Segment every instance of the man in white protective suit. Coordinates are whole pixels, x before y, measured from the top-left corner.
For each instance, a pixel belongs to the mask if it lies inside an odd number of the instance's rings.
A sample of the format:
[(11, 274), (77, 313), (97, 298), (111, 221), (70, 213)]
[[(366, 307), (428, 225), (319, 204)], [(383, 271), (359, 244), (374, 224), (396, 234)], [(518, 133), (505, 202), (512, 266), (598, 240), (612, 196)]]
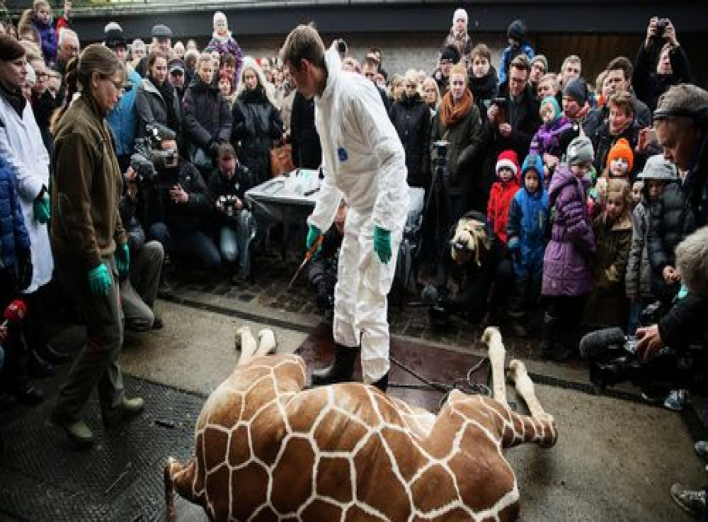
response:
[(313, 386), (351, 380), (360, 345), (363, 380), (386, 391), (390, 366), (389, 353), (389, 331), (387, 317), (387, 296), (394, 277), (397, 255), (408, 210), (408, 191), (404, 149), (374, 85), (363, 76), (341, 70), (340, 57), (335, 47), (326, 52), (318, 32), (312, 26), (300, 25), (289, 34), (281, 51), (281, 57), (298, 91), (308, 99), (315, 97), (316, 127), (321, 140), (323, 156), (322, 167), (324, 175), (315, 209), (308, 219), (307, 250), (311, 250), (320, 235), (330, 227), (342, 197), (350, 206), (340, 253), (335, 294), (333, 334), (336, 344), (335, 360), (331, 367), (313, 372)]

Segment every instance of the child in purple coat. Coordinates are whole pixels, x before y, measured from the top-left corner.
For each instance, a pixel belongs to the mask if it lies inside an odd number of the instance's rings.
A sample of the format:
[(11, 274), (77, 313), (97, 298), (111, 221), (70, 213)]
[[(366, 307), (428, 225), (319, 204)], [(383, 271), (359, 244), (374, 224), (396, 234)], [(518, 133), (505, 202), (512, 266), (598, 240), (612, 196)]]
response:
[[(542, 344), (543, 357), (557, 361), (564, 361), (576, 351), (578, 331), (587, 295), (591, 292), (593, 283), (590, 263), (595, 251), (595, 241), (589, 214), (585, 202), (587, 183), (586, 175), (592, 166), (594, 153), (590, 139), (581, 135), (569, 144), (566, 155), (568, 164), (558, 166), (549, 188), (549, 205), (552, 210), (552, 226), (551, 239), (545, 250), (543, 271), (542, 292), (547, 304), (544, 316)], [(567, 334), (564, 340), (563, 331)]]

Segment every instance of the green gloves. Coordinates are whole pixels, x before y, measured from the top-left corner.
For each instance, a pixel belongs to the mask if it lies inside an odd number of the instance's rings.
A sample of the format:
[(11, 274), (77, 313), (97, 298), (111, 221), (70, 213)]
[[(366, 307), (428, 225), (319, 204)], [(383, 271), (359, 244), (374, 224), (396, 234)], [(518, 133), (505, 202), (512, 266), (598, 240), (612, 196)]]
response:
[(48, 194), (45, 191), (42, 196), (34, 200), (33, 205), (33, 210), (35, 218), (40, 224), (44, 224), (48, 222), (50, 217), (50, 199)]
[(382, 263), (387, 264), (390, 260), (392, 256), (391, 247), (391, 232), (377, 226), (374, 227), (373, 248)]
[(306, 240), (306, 248), (308, 252), (310, 251), (317, 240), (320, 235), (321, 237), (322, 233), (316, 226), (310, 224), (308, 227), (308, 232)]
[(96, 267), (90, 270), (88, 275), (90, 288), (92, 293), (97, 296), (106, 296), (111, 283), (110, 275), (108, 269), (103, 262)]
[(117, 268), (120, 276), (123, 277), (129, 274), (130, 264), (130, 254), (129, 247), (127, 243), (126, 243), (121, 246), (118, 246), (116, 250), (114, 255), (116, 263)]

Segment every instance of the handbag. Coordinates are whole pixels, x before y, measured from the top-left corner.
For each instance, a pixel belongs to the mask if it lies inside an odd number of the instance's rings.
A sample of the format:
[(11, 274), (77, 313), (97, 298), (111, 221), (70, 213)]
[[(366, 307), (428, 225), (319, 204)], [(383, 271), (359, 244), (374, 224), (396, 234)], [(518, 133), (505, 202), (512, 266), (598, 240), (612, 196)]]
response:
[(295, 169), (292, 157), (292, 145), (289, 143), (284, 143), (270, 149), (270, 167), (271, 177), (275, 177), (283, 175)]

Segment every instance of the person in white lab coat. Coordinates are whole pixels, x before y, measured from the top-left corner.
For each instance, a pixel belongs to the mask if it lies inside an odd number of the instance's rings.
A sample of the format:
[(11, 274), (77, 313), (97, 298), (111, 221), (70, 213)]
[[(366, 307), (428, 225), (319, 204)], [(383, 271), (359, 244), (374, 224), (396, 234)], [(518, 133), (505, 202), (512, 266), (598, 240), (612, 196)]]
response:
[(56, 351), (48, 345), (44, 329), (44, 287), (51, 281), (54, 266), (47, 228), (50, 213), (49, 206), (49, 156), (44, 144), (30, 104), (22, 95), (21, 90), (27, 74), (27, 63), (24, 48), (12, 38), (3, 36), (0, 40), (0, 152), (8, 163), (15, 177), (18, 196), (26, 226), (30, 235), (33, 270), (32, 282), (24, 291), (28, 306), (28, 327), (24, 330), (28, 343), (33, 352), (30, 364), (37, 374), (44, 375), (52, 372), (50, 362), (59, 363), (68, 361), (68, 356)]
[(315, 98), (315, 124), (322, 143), (324, 177), (314, 211), (308, 219), (307, 249), (311, 249), (320, 235), (331, 225), (342, 196), (350, 206), (340, 253), (335, 297), (333, 330), (336, 347), (335, 361), (330, 368), (313, 372), (313, 385), (351, 380), (358, 349), (361, 345), (361, 361), (364, 382), (372, 384), (385, 391), (390, 367), (387, 313), (387, 296), (394, 277), (397, 255), (408, 210), (408, 191), (404, 149), (373, 83), (362, 76), (341, 70), (340, 58), (335, 48), (326, 52), (320, 36), (312, 26), (300, 25), (290, 33), (281, 52), (282, 59), (298, 91), (307, 98)]

